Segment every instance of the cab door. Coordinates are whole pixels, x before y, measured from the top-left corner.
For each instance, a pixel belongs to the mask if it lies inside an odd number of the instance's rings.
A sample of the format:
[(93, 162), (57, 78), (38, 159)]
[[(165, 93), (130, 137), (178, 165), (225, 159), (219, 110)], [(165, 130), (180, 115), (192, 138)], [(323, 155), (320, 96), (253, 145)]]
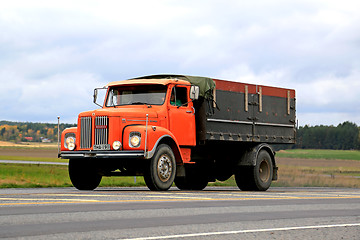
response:
[(195, 115), (195, 110), (192, 103), (189, 98), (189, 86), (176, 85), (172, 87), (170, 98), (168, 98), (169, 126), (170, 131), (172, 132), (181, 146), (192, 146), (196, 145), (196, 138)]

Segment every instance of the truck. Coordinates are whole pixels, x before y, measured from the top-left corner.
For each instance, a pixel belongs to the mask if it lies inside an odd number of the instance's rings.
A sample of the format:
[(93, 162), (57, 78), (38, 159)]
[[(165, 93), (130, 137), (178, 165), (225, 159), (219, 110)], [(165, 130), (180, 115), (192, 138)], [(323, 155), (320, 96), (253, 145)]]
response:
[[(194, 76), (163, 74), (112, 82), (101, 88), (94, 89), (94, 102), (101, 107), (95, 110), (82, 112), (78, 116), (77, 127), (67, 128), (61, 133), (61, 145), (58, 157), (69, 159), (68, 172), (72, 183), (78, 190), (95, 190), (104, 176), (143, 176), (147, 187), (154, 191), (166, 191), (174, 184), (181, 190), (203, 190), (211, 181), (225, 181), (234, 175), (238, 189), (245, 191), (266, 191), (278, 176), (273, 146), (280, 144), (294, 144), (296, 136), (296, 105), (295, 90)], [(102, 91), (104, 98), (97, 98)]]

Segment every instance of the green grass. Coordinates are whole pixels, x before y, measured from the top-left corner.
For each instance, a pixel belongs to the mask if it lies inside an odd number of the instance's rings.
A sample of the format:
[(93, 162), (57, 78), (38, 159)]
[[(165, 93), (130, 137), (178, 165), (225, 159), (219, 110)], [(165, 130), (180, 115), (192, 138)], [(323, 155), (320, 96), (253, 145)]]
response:
[(67, 172), (67, 166), (44, 165), (24, 164), (1, 164), (0, 173), (0, 188), (21, 187), (27, 188), (30, 187), (67, 187), (71, 186), (71, 184)]
[(307, 149), (293, 149), (289, 150), (283, 150), (276, 153), (276, 157), (289, 158), (297, 158), (316, 159), (331, 159), (352, 160), (360, 160), (360, 151), (352, 150), (327, 150)]
[(0, 155), (0, 160), (9, 160), (30, 161), (47, 162), (68, 162), (68, 160), (67, 159), (53, 158), (34, 157), (14, 156), (4, 156)]
[[(71, 187), (72, 185), (68, 173), (67, 166), (26, 164), (6, 164), (0, 164), (0, 188), (28, 188), (51, 187)], [(135, 183), (135, 177), (131, 176), (132, 177), (103, 177), (99, 187), (123, 187), (142, 186), (146, 186), (143, 177), (137, 175)], [(232, 177), (231, 179), (225, 182), (210, 183), (210, 186), (236, 186)]]
[[(1, 164), (0, 171), (0, 188), (27, 188), (50, 187), (68, 187), (72, 186), (70, 179), (69, 179), (67, 166), (51, 165), (22, 164)], [(103, 187), (128, 186), (145, 186), (145, 181), (144, 183), (143, 177), (136, 177), (136, 184), (133, 177), (104, 177), (99, 185)]]

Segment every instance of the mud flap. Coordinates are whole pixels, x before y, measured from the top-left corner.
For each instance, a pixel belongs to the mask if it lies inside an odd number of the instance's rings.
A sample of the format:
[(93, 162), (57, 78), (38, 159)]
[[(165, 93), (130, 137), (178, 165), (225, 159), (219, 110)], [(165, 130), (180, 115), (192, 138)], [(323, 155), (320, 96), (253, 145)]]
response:
[(177, 165), (176, 168), (176, 177), (185, 177), (185, 166), (183, 165)]
[(277, 180), (278, 178), (278, 168), (279, 167), (275, 166), (273, 168), (273, 176), (272, 180)]

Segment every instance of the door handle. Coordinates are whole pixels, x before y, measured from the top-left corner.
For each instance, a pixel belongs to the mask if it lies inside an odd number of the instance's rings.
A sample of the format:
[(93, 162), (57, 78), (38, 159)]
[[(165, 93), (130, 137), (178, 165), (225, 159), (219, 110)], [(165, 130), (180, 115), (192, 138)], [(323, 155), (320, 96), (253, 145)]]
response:
[(193, 107), (191, 107), (193, 111), (186, 111), (186, 113), (193, 113), (195, 116), (195, 108)]

